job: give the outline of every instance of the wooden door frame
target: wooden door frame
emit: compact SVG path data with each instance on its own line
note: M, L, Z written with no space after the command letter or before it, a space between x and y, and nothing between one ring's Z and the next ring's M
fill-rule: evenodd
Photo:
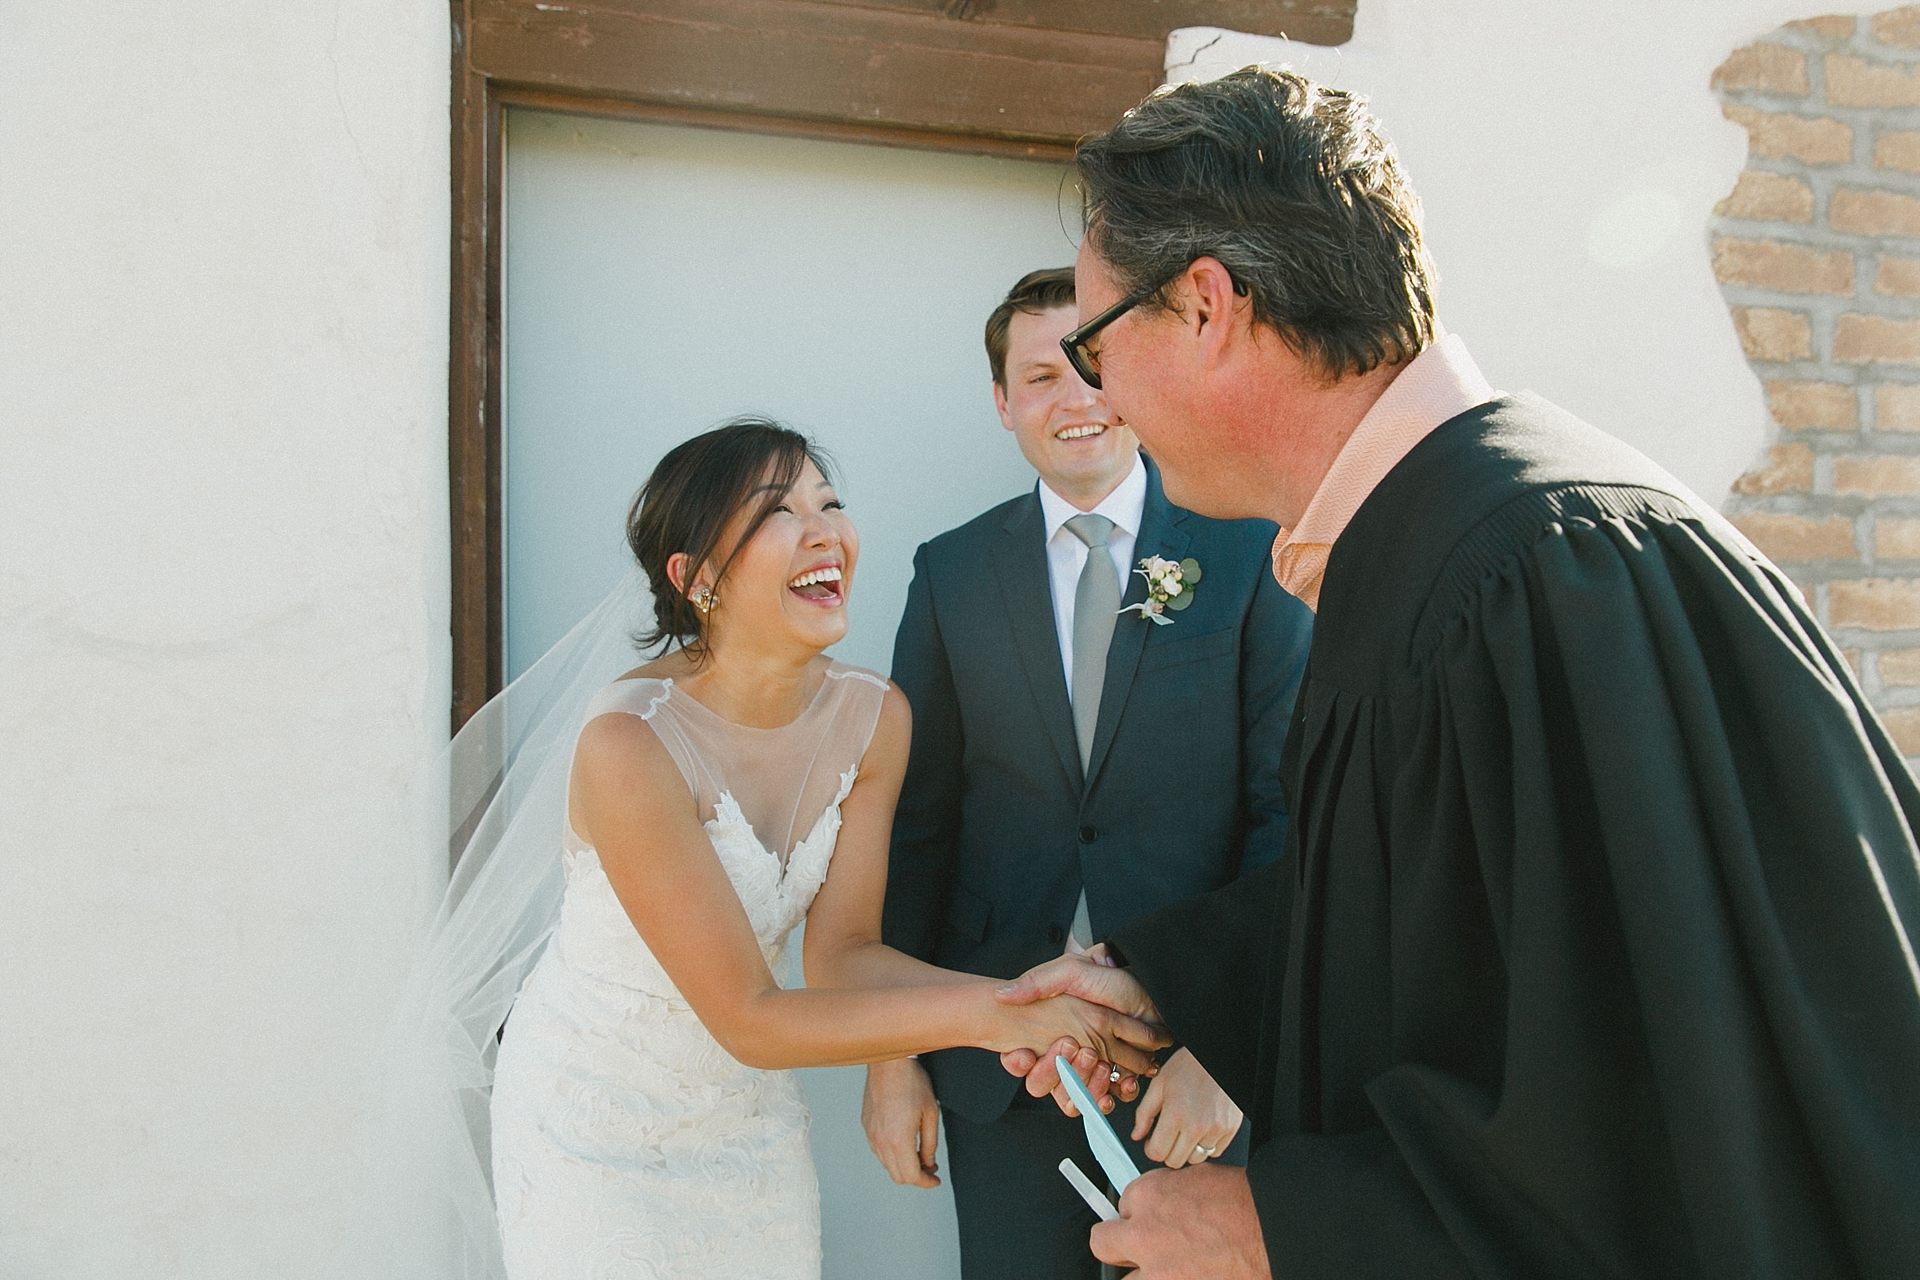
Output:
M450 0L452 201L449 401L453 726L456 730L505 682L502 361L504 112L519 108L944 151L1066 161L1079 137L1105 128L1162 81L1166 34L1178 26L1213 25L1334 45L1349 39L1356 0L561 0Z

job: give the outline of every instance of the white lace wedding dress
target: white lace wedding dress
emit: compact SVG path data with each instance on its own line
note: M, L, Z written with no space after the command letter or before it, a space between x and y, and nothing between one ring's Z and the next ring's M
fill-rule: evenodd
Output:
M494 1188L509 1280L656 1280L689 1276L747 1280L815 1280L820 1270L819 1196L807 1135L809 1118L793 1073L744 1067L713 1039L642 941L612 890L596 854L569 829L564 832L565 893L558 928L515 1002L498 1056L491 1103ZM713 845L776 976L783 972L787 940L826 878L840 824L839 807L851 789L878 718L886 682L869 672L834 663L807 711L790 725L765 731L726 722L665 679L620 680L595 695L585 719L612 713L636 714L652 726L679 765Z

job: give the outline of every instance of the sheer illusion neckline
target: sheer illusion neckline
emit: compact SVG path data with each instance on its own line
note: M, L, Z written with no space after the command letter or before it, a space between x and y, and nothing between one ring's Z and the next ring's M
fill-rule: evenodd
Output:
M804 707L791 721L779 726L763 727L742 724L727 718L706 705L671 677L628 677L634 680L654 679L662 686L663 696L672 696L674 700L695 707L698 713L717 725L744 733L757 735L776 734L804 724L819 707L835 673L835 667L830 665Z
M588 716L622 711L648 723L667 750L693 798L696 816L711 834L737 828L784 869L817 828L824 811L831 811L844 799L875 728L888 685L881 676L832 660L804 709L788 724L771 728L738 725L703 704L665 676L638 674L613 683L589 706ZM568 823L568 846L591 847ZM739 841L736 836L714 841L717 847Z

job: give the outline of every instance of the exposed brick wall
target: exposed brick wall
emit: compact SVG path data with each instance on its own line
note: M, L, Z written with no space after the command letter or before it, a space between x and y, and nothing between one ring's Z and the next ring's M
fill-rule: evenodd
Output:
M1828 16L1792 23L1731 54L1712 77L1727 116L1749 131L1750 164L1711 222L1712 260L1743 348L1762 383L1779 436L1761 460L1735 483L1729 514L1802 588L1849 657L1904 753L1920 758L1920 8L1919 4L1866 17Z

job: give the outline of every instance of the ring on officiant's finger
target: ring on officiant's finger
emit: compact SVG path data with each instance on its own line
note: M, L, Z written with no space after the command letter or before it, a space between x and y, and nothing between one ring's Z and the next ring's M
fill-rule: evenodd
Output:
M1215 1148L1196 1143L1194 1147L1194 1152L1205 1158L1210 1158L1216 1154Z

